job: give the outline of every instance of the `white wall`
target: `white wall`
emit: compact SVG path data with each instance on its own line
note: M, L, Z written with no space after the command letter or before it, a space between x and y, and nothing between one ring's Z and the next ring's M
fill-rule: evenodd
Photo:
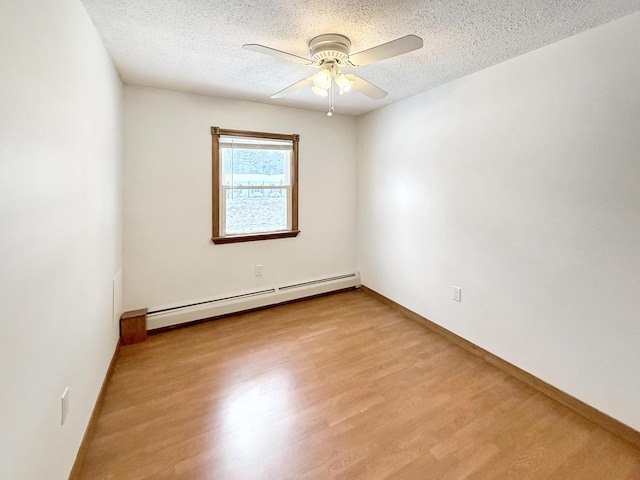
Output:
M8 480L67 479L116 344L118 331L112 320L112 279L121 266L121 104L121 83L80 2L63 0L49 1L24 0L0 2L0 226L0 478ZM60 426L60 397L66 386L70 386L70 410L66 425Z
M173 304L184 304L192 301L354 271L356 262L355 217L355 118L336 115L330 118L321 113L128 85L125 89L124 272L125 310L146 307L152 309ZM299 226L302 233L296 238L218 245L211 243L211 126L234 129L300 134L299 181ZM264 277L254 277L255 264L264 265Z
M362 283L640 431L640 347L640 14L635 14L366 115L358 120L358 252ZM462 286L462 304L451 301L451 285Z

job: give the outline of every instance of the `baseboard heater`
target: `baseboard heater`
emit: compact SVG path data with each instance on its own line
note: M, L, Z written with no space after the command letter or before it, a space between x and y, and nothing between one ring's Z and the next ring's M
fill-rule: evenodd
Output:
M206 299L184 304L161 307L150 309L147 318L147 329L151 330L168 327L210 318L268 306L349 288L360 287L360 277L359 272L312 280L286 285L273 287L210 299Z

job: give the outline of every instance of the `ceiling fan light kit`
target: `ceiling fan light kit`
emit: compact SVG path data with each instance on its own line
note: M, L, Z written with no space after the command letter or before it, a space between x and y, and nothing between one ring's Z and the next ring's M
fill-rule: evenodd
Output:
M331 89L333 82L339 89L339 94L341 95L351 90L355 82L355 75L351 74L343 74L339 69L335 63L330 63L328 68L324 68L312 76L313 85L312 91L318 95L323 97L327 97L327 90Z
M345 74L340 71L340 67L352 68L390 58L422 48L424 40L414 35L408 35L355 54L350 54L351 43L348 37L340 34L323 34L310 39L309 45L311 60L258 44L243 44L244 49L273 56L298 63L307 66L312 66L322 69L315 74L297 82L271 96L271 98L280 98L312 83L311 90L317 95L330 98L330 104L327 116L332 116L334 111L333 104L333 84L337 85L340 96L353 89L373 99L380 99L386 96L387 92L354 74Z
M339 94L341 95L350 91L353 86L355 82L355 75L351 74L345 74L339 73L334 79L335 82L339 89Z
M314 93L322 97L327 97L328 95L327 89L323 89L315 85L311 87L313 92Z
M325 90L331 87L332 72L328 69L322 69L313 76L313 82L315 87Z

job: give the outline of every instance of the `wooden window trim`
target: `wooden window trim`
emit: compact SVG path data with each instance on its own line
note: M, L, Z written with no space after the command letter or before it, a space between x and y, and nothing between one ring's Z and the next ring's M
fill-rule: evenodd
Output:
M227 129L211 126L212 144L212 240L214 244L223 244L296 237L300 232L298 228L298 153L299 134L281 134L239 130ZM220 230L220 187L220 136L237 136L278 140L287 140L292 142L291 189L291 230L264 233L222 236Z

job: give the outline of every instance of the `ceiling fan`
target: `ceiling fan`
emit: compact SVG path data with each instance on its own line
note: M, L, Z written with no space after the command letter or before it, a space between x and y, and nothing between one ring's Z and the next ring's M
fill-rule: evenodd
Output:
M341 95L353 89L360 92L372 99L377 100L385 97L387 92L358 76L350 73L345 74L340 71L341 67L351 68L369 64L423 48L423 40L415 35L407 35L391 41L354 54L350 53L351 43L348 37L340 34L323 34L312 38L309 42L311 59L302 57L258 44L246 44L241 47L254 52L265 54L304 65L320 68L318 72L291 85L271 96L271 98L280 98L312 83L312 91L321 97L330 97L330 108L327 115L333 115L333 83L337 86Z

